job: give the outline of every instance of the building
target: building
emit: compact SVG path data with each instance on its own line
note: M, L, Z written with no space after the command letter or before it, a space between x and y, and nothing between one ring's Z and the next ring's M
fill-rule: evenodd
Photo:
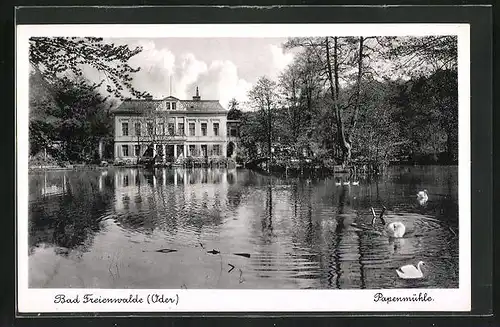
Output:
M175 161L187 157L232 157L236 156L237 121L227 121L227 112L217 100L202 100L197 87L196 94L191 100L181 100L172 96L157 100L127 100L114 110L114 155L115 161L133 161L145 156L160 158L164 161Z

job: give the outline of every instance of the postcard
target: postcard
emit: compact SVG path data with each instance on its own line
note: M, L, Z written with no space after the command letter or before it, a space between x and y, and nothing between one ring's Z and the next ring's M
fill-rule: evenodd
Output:
M16 30L17 218L17 302L19 313L110 312L371 312L471 311L470 91L469 24L215 24L167 25L19 25Z

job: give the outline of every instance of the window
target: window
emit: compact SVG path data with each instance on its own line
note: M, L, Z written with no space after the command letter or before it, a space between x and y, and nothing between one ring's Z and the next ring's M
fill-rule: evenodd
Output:
M164 123L159 123L159 133L160 135L164 135L165 125Z
M137 136L141 136L141 123L135 123L135 135Z
M192 156L196 156L195 145L189 145L189 155Z
M176 103L174 102L172 102L171 105L172 110L176 110Z
M140 145L134 145L134 155L136 156L140 156Z
M189 135L191 136L195 136L195 123L189 123Z
M128 145L122 145L122 154L124 157L128 157L129 156L129 152Z
M230 131L231 135L231 136L236 137L237 137L237 129L233 128L231 128L231 133Z
M203 157L207 157L207 145L201 145L201 153Z
M168 123L168 134L170 135L174 135L175 133L175 124L173 123Z
M184 146L182 145L176 145L177 147L177 154L178 158L180 156L184 156Z
M171 107L170 102L166 102L166 110L170 110Z
M219 123L213 123L213 128L214 136L219 136Z
M207 123L201 123L201 128L202 136L206 136L207 134Z
M148 135L152 135L153 133L153 124L152 122L148 122L147 125L147 129Z
M184 123L179 123L178 126L178 133L179 135L183 135L185 134L184 131Z
M220 155L220 145L216 144L214 145L213 146L213 155L218 156Z
M122 124L122 134L123 136L127 136L129 135L128 131L129 133L128 128L128 124L129 123L125 122L123 123Z

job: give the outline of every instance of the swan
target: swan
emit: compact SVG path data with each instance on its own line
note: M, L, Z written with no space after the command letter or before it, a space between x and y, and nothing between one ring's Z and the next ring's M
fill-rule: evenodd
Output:
M358 186L359 185L359 181L353 181L352 184L354 186Z
M343 185L348 185L351 183L349 181L345 181L344 183L343 181Z
M394 238L399 238L403 237L406 231L406 229L405 225L401 222L392 222L388 224L387 225L383 215L387 209L384 205L381 214L380 212L379 218L384 226L385 226L385 230L388 236ZM372 221L372 225L374 225L377 218L376 217L373 207L371 208L373 217Z
M419 261L416 268L414 265L407 265L403 266L396 270L397 273L400 278L405 279L416 279L423 278L423 273L421 269L421 268L424 264L424 262L423 261Z
M422 190L424 191L419 191L417 194L417 200L422 204L426 203L428 200L428 195L427 190Z
M340 186L342 183L340 181L336 181L335 184L336 186Z

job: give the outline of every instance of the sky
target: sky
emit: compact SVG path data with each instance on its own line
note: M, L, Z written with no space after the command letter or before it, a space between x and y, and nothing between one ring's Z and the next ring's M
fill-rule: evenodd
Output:
M277 78L280 73L293 59L293 54L282 49L282 45L287 38L163 38L123 39L109 38L104 40L118 44L127 44L131 48L142 45L143 51L129 60L129 64L133 67L141 67L140 71L134 74L133 84L138 90L149 92L154 98L159 99L171 95L181 99L191 99L195 92L198 85L201 98L208 100L219 100L222 106L226 108L230 99L234 97L241 103L247 100L247 93L260 76L266 75L271 78Z

